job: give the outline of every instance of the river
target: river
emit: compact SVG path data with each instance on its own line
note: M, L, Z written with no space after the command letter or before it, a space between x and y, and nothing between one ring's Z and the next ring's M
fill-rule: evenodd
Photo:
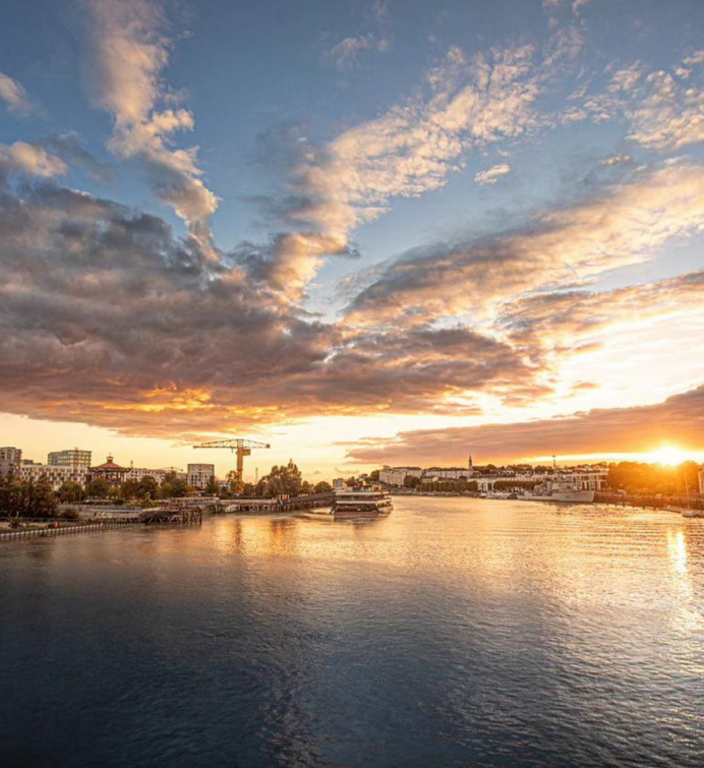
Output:
M147 528L0 544L0 765L4 768L155 768L295 766L512 766L670 766L700 768L704 763L704 521L664 512L463 499L399 497L389 518L364 523L288 518L216 517L197 528Z

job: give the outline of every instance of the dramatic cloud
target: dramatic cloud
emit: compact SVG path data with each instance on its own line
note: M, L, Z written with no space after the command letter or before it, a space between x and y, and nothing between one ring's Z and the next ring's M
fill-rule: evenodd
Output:
M652 321L696 316L704 318L704 269L647 285L634 285L605 292L569 291L533 295L506 305L494 324L510 338L512 343L525 351L531 350L538 353L546 349L556 349L563 353L568 350L580 350L584 344L599 338L606 331L612 331L617 327L636 326Z
M626 121L629 127L627 138L648 149L664 151L676 151L704 141L704 51L697 51L684 59L670 71L663 69L649 71L644 62L638 61L613 72L605 91L581 94L580 105L568 109L563 116L566 122L590 119L599 122L620 119Z
M684 446L700 446L704 423L704 386L672 397L661 404L629 408L601 409L568 417L511 424L490 424L474 427L402 432L395 440L368 440L348 452L348 459L364 464L420 465L455 464L470 454L481 461L511 459L555 454L564 456L585 454L634 453L657 448L665 442L675 441Z
M17 141L11 145L0 145L0 183L4 174L17 171L40 177L51 177L64 174L68 168L60 158L48 153L43 147L21 141Z
M531 388L535 373L510 346L465 328L399 330L392 334L350 334L303 313L271 292L263 278L258 282L235 261L212 264L203 258L196 239L178 240L162 220L83 193L45 183L25 187L20 200L7 185L0 189L0 371L3 382L3 407L7 412L30 413L39 418L87 421L133 434L177 436L206 431L222 431L325 413L409 412L447 408L452 398L496 385Z
M477 173L474 178L475 182L481 185L491 185L496 184L500 177L509 173L511 171L509 164L502 164L496 165L485 171Z
M451 48L444 60L426 76L424 85L409 99L377 118L350 128L321 149L297 137L296 162L290 170L290 183L286 190L286 202L276 210L288 225L303 228L312 247L307 258L298 247L292 255L281 249L279 257L300 272L294 280L294 296L300 295L300 288L318 268L322 251L317 238L336 244L335 252L345 252L350 233L361 224L374 220L388 210L391 199L417 197L443 187L449 174L462 168L463 157L473 149L526 137L549 123L535 105L547 84L564 63L573 60L581 46L581 39L572 28L555 34L540 54L532 45L496 48L467 60L460 48Z
M17 81L0 71L0 97L5 103L9 112L25 117L37 109L31 100L24 87Z
M197 148L177 149L171 144L174 132L194 129L194 116L186 109L161 107L172 95L167 92L161 78L162 71L168 62L170 43L164 32L166 21L161 7L150 0L87 0L86 5L90 13L90 48L89 83L94 100L114 116L115 130L109 146L119 157L139 159L157 198L174 207L177 214L188 223L192 235L200 240L202 253L212 260L216 258L207 221L217 208L217 197L203 184L201 171L197 163Z
M437 317L487 314L491 306L541 288L565 286L586 281L607 270L652 258L666 241L700 231L704 225L704 175L700 166L682 164L637 174L631 181L602 191L589 199L539 217L521 229L465 243L431 246L414 250L395 261L377 281L360 293L350 307L348 321L352 323L383 323L403 317L405 322L428 322Z

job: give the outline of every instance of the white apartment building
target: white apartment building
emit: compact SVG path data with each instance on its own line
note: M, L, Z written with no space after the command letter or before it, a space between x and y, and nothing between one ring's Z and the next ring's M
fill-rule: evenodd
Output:
M423 471L423 478L430 480L448 480L471 479L473 476L473 470L466 468L460 468L454 467L450 468L432 467Z
M208 484L215 474L214 464L188 464L187 469L187 484L193 488L202 490L206 488Z
M152 476L160 485L165 479L167 474L174 473L178 479L182 479L187 481L187 474L172 468L152 469L135 467L131 466L124 476L124 480L135 480L139 481L145 477Z
M406 477L411 476L421 478L424 471L419 467L389 467L387 466L380 470L379 477L380 481L389 485L399 486L403 486Z
M130 469L124 474L124 480L134 480L139 481L148 476L152 477L160 484L164 479L168 471L163 469L158 470L145 468L130 467Z
M64 482L69 481L84 485L86 478L86 472L83 470L65 466L47 465L30 463L23 463L17 470L17 475L21 480L26 481L32 480L36 482L42 477L46 477L49 481L53 490L58 490Z
M87 471L91 468L92 451L75 448L65 450L50 452L48 455L48 464L52 466L66 466Z
M560 478L565 478L578 485L583 490L588 490L601 491L608 483L608 469L604 468L576 468L566 473L560 473Z

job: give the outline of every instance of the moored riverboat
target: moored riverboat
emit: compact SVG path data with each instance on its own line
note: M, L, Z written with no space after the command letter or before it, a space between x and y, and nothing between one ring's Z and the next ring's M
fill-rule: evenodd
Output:
M554 479L549 479L544 483L537 486L531 491L527 491L522 495L516 497L520 499L538 501L546 501L566 503L593 503L595 494L594 490L583 489L577 484L570 481Z
M391 512L393 505L388 490L375 486L353 489L343 489L335 491L334 501L330 513L336 518L359 518L378 517L387 515Z

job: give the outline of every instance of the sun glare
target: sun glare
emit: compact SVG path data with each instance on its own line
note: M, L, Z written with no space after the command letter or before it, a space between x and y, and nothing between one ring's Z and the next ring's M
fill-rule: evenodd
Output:
M669 466L675 466L689 460L693 459L692 452L670 445L665 445L647 454L648 459L653 463Z

